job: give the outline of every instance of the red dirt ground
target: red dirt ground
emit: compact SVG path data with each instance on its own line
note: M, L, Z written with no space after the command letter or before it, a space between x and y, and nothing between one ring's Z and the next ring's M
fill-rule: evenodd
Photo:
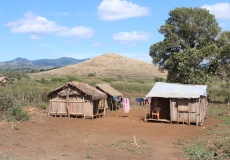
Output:
M0 123L0 159L31 160L81 160L85 159L104 160L115 160L119 159L136 160L182 160L186 159L183 153L181 145L177 145L178 140L182 139L182 140L199 132L201 128L213 125L218 124L218 120L207 117L203 126L159 123L153 122L145 123L141 120L146 113L146 109L137 108L135 109L131 109L130 113L126 114L119 110L118 111L106 112L106 118L98 118L93 120L80 118L56 117L47 117L46 115L39 112L31 113L32 117L30 121L16 124L13 131L12 128L13 124L4 122Z

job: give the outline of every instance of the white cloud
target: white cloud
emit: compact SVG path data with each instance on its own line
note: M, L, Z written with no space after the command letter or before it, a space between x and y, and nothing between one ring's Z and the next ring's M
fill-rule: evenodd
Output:
M25 13L23 18L20 19L12 22L7 23L6 26L11 27L11 32L14 33L26 33L30 34L31 39L37 39L41 38L46 34L52 34L65 37L69 37L86 38L90 38L93 36L94 32L91 28L82 26L78 26L70 28L65 26L61 26L52 21L49 20L44 17L34 15L33 12L29 11L30 12Z
M141 31L137 32L138 31L135 31L131 32L122 32L114 34L113 35L113 40L119 41L121 43L135 45L136 42L141 42L146 41L151 37L145 32Z
M129 18L134 17L146 16L150 14L150 10L146 7L142 7L138 5L133 3L126 0L103 0L99 6L97 7L98 11L98 15L99 15L101 20L111 21L116 20Z
M205 8L210 11L210 13L214 14L217 19L230 19L230 3L217 3L213 5L203 5L202 8Z

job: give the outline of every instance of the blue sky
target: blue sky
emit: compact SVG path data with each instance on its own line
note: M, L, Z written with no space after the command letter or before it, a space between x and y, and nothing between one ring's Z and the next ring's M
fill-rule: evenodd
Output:
M26 58L30 60L43 59L54 59L62 57L72 57L78 59L91 58L108 53L117 53L128 57L151 62L149 54L149 47L154 43L161 41L164 37L157 31L169 16L168 15L169 11L179 7L200 7L207 8L216 18L223 30L230 30L230 1L208 0L204 0L200 1L196 0L192 1L184 0L163 0L159 1L147 0L68 0L65 1L61 0L2 0L0 3L0 23L1 27L0 32L0 56L1 54L0 62L14 59L18 57Z

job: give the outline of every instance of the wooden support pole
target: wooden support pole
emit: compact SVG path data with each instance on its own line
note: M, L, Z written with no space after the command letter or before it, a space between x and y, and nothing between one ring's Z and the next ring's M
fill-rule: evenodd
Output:
M189 100L188 109L188 123L190 126L190 103L191 99Z
M66 101L67 99L66 104L66 108L68 117L70 117L69 108L69 94L67 94L67 98Z
M113 98L111 98L112 111L113 111L113 106L114 108L113 102Z
M179 112L178 99L177 100L177 124L179 124Z
M84 117L85 120L86 115L85 117L85 113L84 100L84 92L83 95L83 99L82 97L83 105L82 103L83 107Z
M197 100L196 101L195 114L196 126L198 126L198 112L197 114L198 111Z
M50 112L51 106L52 104L50 99L49 104L48 116L50 116Z
M105 100L103 100L103 105L104 111L103 115L104 113L103 117L105 118L105 111L106 109L105 104Z
M188 123L190 126L190 113L191 115L190 110L190 105L188 109L189 109L188 115L189 113L188 118Z
M170 111L170 122L172 125L172 116L173 118L172 112L173 110L171 97L170 99L170 107L169 105Z
M202 122L202 110L201 109L203 105L201 99L199 97L199 122Z

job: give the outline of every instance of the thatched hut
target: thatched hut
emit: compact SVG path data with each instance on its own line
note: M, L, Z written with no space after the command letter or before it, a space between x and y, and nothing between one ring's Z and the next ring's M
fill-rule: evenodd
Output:
M102 83L104 84L96 84L94 87L96 88L107 95L106 107L107 108L110 110L112 110L116 109L116 102L119 101L122 96L122 94L118 91L112 87L108 84L106 83Z
M146 96L147 97L151 97L150 117L149 120L164 121L169 122L186 123L190 124L191 123L195 123L196 125L201 124L199 125L203 124L204 120L207 116L207 104L208 106L207 97L207 86L205 85L195 85L177 84L158 82L157 82ZM158 113L155 112L157 107L158 109ZM158 118L153 118L155 117L156 114Z
M80 116L86 118L92 118L97 117L102 115L105 116L105 109L104 105L99 105L99 100L104 100L108 97L106 95L95 88L84 83L78 82L68 82L62 86L49 92L47 96L50 100L50 105L48 115L53 115L58 116L56 115L73 116Z

